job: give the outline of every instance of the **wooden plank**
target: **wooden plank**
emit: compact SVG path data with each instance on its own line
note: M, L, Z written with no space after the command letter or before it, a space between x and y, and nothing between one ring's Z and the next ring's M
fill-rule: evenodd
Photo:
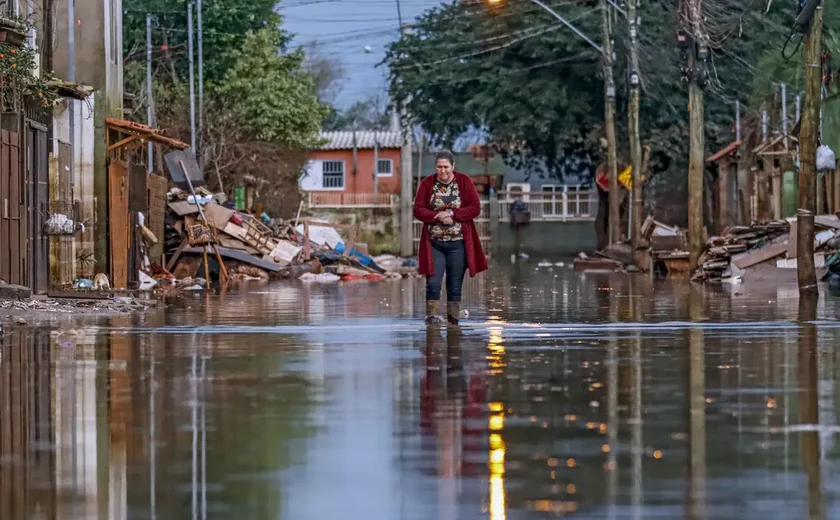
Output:
M217 204L209 203L203 207L204 214L207 220L213 224L217 230L223 230L236 212Z
M195 204L185 201L178 201L167 204L170 210L171 210L179 216L183 216L197 214L199 213L199 209Z
M840 230L840 218L834 215L816 215L815 218L815 225L822 226L827 228Z
M127 166L124 162L112 159L109 168L109 201L108 210L109 216L110 260L111 274L110 279L112 287L116 289L122 289L127 287L128 281L129 248L130 244L128 201L128 177Z
M0 247L0 279L9 282L10 278L11 254L11 248L5 246L10 244L9 225L9 206L10 202L9 184L10 178L9 162L8 131L2 130L0 139L0 243L5 247Z
M732 258L732 263L741 269L745 269L772 259L787 253L788 249L788 242L784 241L769 245L755 251L748 252L737 255Z
M788 238L787 258L792 259L797 258L797 244L798 230L797 221L793 220L790 227L790 232Z
M222 247L218 247L218 252L224 257L253 265L269 271L275 272L280 271L281 268L279 264L266 261L248 254L242 251L230 249ZM202 247L188 247L184 249L184 253L189 254L202 254L203 252Z

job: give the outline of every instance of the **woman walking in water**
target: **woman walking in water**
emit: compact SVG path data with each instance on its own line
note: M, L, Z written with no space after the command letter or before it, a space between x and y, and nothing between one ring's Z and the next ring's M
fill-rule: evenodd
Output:
M419 247L419 273L426 276L426 321L430 323L442 321L439 316L439 304L444 276L446 276L447 307L446 314L449 324L457 325L460 314L461 291L466 270L473 276L487 269L487 262L474 221L480 215L481 209L480 199L470 176L455 171L454 156L449 152L441 152L436 155L435 166L435 175L425 179L420 183L414 204L414 216L424 224Z

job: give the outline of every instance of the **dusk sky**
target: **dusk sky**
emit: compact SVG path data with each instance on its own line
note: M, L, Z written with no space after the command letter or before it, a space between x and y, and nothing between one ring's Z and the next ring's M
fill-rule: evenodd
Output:
M319 42L319 54L340 59L344 69L345 82L335 101L339 107L345 107L356 101L364 100L377 95L386 97L387 73L385 68L375 66L383 59L386 45L398 37L399 31L397 0L282 0L277 7L284 18L284 29L296 34L295 40L296 44L307 44L313 41ZM410 22L425 10L440 4L441 0L400 0L403 22ZM371 46L371 54L365 54L365 46Z

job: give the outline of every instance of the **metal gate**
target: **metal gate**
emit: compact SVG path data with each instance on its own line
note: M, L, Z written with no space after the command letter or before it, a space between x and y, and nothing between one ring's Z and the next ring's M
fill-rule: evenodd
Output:
M27 149L28 185L29 195L28 214L30 226L30 246L29 250L31 262L30 282L33 292L37 294L47 293L49 286L49 240L43 231L47 216L49 196L49 174L47 144L47 135L45 131L30 125L28 129Z
M0 135L0 278L11 284L27 285L25 263L24 264L25 239L21 227L21 212L24 207L21 170L20 165L20 137L18 133L1 130Z

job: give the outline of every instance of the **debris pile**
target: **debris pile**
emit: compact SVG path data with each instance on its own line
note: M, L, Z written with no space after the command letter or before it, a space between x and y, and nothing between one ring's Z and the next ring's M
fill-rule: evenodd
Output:
M205 288L208 281L236 280L241 281L257 280L300 279L307 281L337 281L398 279L416 272L416 263L390 256L370 258L365 244L357 243L358 227L333 225L328 222L301 218L295 222L273 219L260 209L253 214L238 210L233 202L225 200L224 194L213 194L199 187L195 196L174 187L168 194L168 210L165 222L164 250L167 260L166 266L152 265L146 273L150 278L150 284L169 287ZM339 234L338 228L347 231L347 240Z
M700 260L700 267L691 279L698 281L720 281L726 283L737 283L742 281L748 269L764 266L779 269L797 269L797 231L796 218L790 218L782 221L774 221L746 226L738 226L729 228L720 236L711 237L707 242L706 250ZM822 268L826 266L826 260L840 245L840 218L834 215L820 215L815 218L815 267Z

